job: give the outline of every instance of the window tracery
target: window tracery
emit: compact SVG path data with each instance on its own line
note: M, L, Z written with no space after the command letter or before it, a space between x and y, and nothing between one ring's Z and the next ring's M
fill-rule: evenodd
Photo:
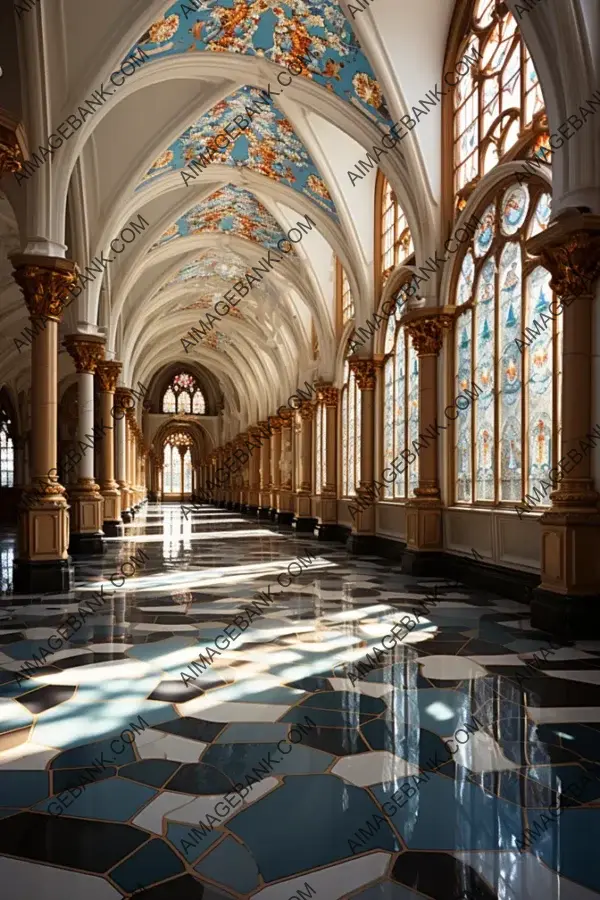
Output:
M413 441L418 441L419 433L419 362L417 354L404 327L400 325L401 312L397 309L388 319L384 349L383 470L387 467L405 451L410 450ZM399 467L393 482L385 485L385 499L407 499L418 485L418 454L413 454L415 458L412 463ZM410 457L406 453L405 460Z
M383 286L388 277L397 266L407 262L414 253L414 244L406 215L397 200L394 192L389 183L381 173L378 173L381 179L380 238L381 257L380 261L381 285Z
M180 372L173 377L163 395L161 407L163 413L175 414L180 413L188 413L196 415L206 415L206 404L204 396L194 377L190 373Z

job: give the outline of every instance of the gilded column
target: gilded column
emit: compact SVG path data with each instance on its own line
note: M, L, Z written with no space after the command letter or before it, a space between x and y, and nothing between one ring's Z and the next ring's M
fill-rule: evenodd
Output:
M434 439L423 441L419 455L419 485L406 503L407 546L402 556L402 567L405 572L416 575L431 573L443 547L442 510L438 469L438 442ZM437 308L432 315L432 310L423 310L416 313L414 318L405 324L419 359L419 434L437 435L438 394L437 389L437 359L442 348L444 330L451 327L453 320L451 315Z
M130 389L122 386L118 386L115 393L115 420L116 442L116 480L121 494L121 518L124 523L132 522L130 495L127 464L128 460L128 432L126 414L126 410L134 405Z
M280 482L281 488L279 492L278 505L275 521L278 525L291 526L294 519L293 466L293 445L295 422L295 410L288 407L283 407L279 409L283 423L282 430L280 464Z
M103 539L104 501L94 477L94 444L112 439L113 431L94 428L94 376L98 363L104 359L104 338L94 336L70 335L65 338L65 346L74 362L78 378L78 414L77 431L79 460L77 484L68 490L71 504L71 529L69 551L75 554L98 555L106 550Z
M260 449L258 445L260 442L260 432L257 426L253 426L248 429L249 441L256 445L250 452L249 467L249 495L247 512L251 515L257 515L259 506L260 484Z
M319 513L318 524L314 534L321 540L340 540L340 533L338 525L337 500L337 411L339 400L339 392L337 388L329 384L322 383L317 386L319 403L323 405L324 412L323 419L325 453L324 454L321 493L319 500Z
M105 428L110 427L110 432L107 431L101 446L101 491L104 498L104 531L107 536L121 536L123 531L120 513L121 507L121 497L119 488L114 477L114 435L112 410L114 405L114 396L118 379L122 368L121 362L104 360L98 363L97 370L100 387L100 397L101 423Z
M296 503L295 509L296 513L292 525L297 532L314 532L318 520L313 515L312 506L313 502L312 477L313 455L313 428L314 406L311 401L302 401L298 410L300 418L299 453L299 465L297 470L299 474L299 481L295 499Z
M281 459L282 435L283 420L279 417L269 417L269 422L272 429L270 439L270 479L271 483L270 506L269 516L274 521L277 514L280 486L281 488L281 471L280 467Z
M22 290L33 328L31 352L31 382L30 483L22 494L19 510L18 549L14 570L14 589L16 593L40 593L69 591L72 587L73 573L68 553L69 535L69 510L64 487L58 482L57 463L57 374L58 356L57 337L58 327L67 298L67 288L76 281L75 264L65 259L17 254L11 257L14 268L14 278Z
M551 286L563 302L563 353L560 409L562 416L561 442L557 454L558 464L548 477L554 490L550 494L551 508L541 516L541 585L534 590L531 621L535 627L570 638L591 637L600 630L600 497L592 476L590 451L600 433L600 425L593 410L593 349L594 322L594 298L600 273L600 216L584 213L566 214L560 217L543 232L528 241L527 250L549 270L552 276Z
M356 378L357 386L361 393L361 442L360 484L357 488L357 497L359 510L356 514L351 535L348 539L347 547L350 552L357 553L371 552L373 548L376 527L375 506L373 499L374 469L374 433L375 411L376 365L375 360L351 357L349 361Z
M262 432L261 436L260 463L260 491L258 517L262 519L266 519L270 518L271 497L271 434L269 434L269 421L259 422L259 426ZM265 438L265 433L270 435Z

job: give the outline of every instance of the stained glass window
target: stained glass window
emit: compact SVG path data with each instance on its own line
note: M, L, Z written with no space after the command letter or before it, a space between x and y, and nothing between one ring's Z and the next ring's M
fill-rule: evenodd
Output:
M14 445L10 430L11 423L10 419L2 409L0 412L0 487L14 487Z
M454 184L457 210L463 209L473 184L499 163L516 156L526 156L528 144L538 142L547 125L541 88L529 53L523 41L515 19L506 9L505 0L477 0L468 30L456 56L456 74L449 78L458 82L454 88Z
M391 315L388 320L385 344L384 377L384 402L383 469L391 466L392 461L398 457L407 449L411 449L413 440L418 440L419 430L419 363L417 355L404 328L398 324L398 319ZM411 496L418 483L418 456L411 465L404 467L405 471L398 471L392 484L385 484L385 499L405 499ZM387 474L388 482L392 474Z
M190 373L180 372L174 376L169 386L163 395L162 408L162 413L192 413L196 415L202 415L206 413L206 405L204 396L195 379Z
M554 362L561 340L561 318L547 314L554 297L550 285L550 274L527 256L524 245L528 237L546 228L550 217L550 195L533 179L528 186L509 182L496 189L492 203L485 206L479 216L482 221L462 262L456 290L456 305L462 309L456 321L454 345L455 398L462 394L462 409L455 404L454 445L455 500L460 503L517 503L545 477L556 458L557 405L559 372Z
M361 445L361 393L356 382L355 374L350 368L347 360L344 367L344 383L341 396L342 420L342 496L355 496L357 487L360 483Z
M169 436L165 442L163 454L163 492L167 494L172 493L176 494L191 493L192 489L192 468L191 451L192 439L187 433L177 432ZM186 448L183 457L180 452L180 448Z
M387 179L383 177L381 212L381 275L383 284L389 275L395 268L408 260L414 254L414 247L412 237L407 219Z
M350 321L355 318L355 306L346 274L340 262L336 260L336 293L338 308L338 325L340 330Z

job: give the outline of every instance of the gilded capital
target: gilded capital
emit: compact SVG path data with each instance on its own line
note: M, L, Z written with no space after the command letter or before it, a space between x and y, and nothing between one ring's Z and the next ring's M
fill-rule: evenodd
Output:
M351 368L355 375L358 386L361 391L374 390L376 386L376 368L375 363L372 359L352 358L349 361Z
M561 216L544 231L527 241L527 251L539 261L552 275L550 286L561 297L573 297L592 293L595 283L600 275L600 216L584 213L571 213Z
M276 433L280 433L282 428L284 424L283 419L277 416L269 417L268 421L270 426L271 430Z
M23 156L20 146L14 141L0 137L0 177L9 174L14 174L22 171L23 167Z
M413 346L416 350L419 357L428 356L438 356L442 348L444 330L451 327L453 320L451 315L442 314L430 317L423 317L407 322L405 326L412 340Z
M339 400L339 389L330 385L322 384L318 386L318 399L328 407L337 407Z
M116 389L118 379L122 369L122 365L119 361L101 360L97 366L97 372L99 379L101 391L106 392L114 393Z
M308 421L312 420L314 415L314 407L311 401L302 401L301 405L298 409L301 418Z
M131 389L124 386L118 386L115 391L115 396L114 401L115 407L125 410L132 408L132 411L135 407L135 403L132 396Z
M70 302L71 296L68 289L77 279L74 263L68 260L46 257L43 263L41 257L14 255L11 260L15 266L13 276L23 292L25 303L32 319L39 318L60 322L64 307ZM33 264L28 261L36 259L42 264Z
M73 359L77 373L88 373L95 374L98 363L104 359L104 340L93 340L88 337L79 335L67 335L64 341L67 351Z

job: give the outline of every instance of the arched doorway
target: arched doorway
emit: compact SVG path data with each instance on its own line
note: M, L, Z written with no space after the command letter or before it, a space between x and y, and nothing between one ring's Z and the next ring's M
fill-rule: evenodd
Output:
M185 495L191 496L193 488L192 446L194 442L190 434L182 430L170 433L163 442L162 467L162 495L164 500L179 499L183 500Z

